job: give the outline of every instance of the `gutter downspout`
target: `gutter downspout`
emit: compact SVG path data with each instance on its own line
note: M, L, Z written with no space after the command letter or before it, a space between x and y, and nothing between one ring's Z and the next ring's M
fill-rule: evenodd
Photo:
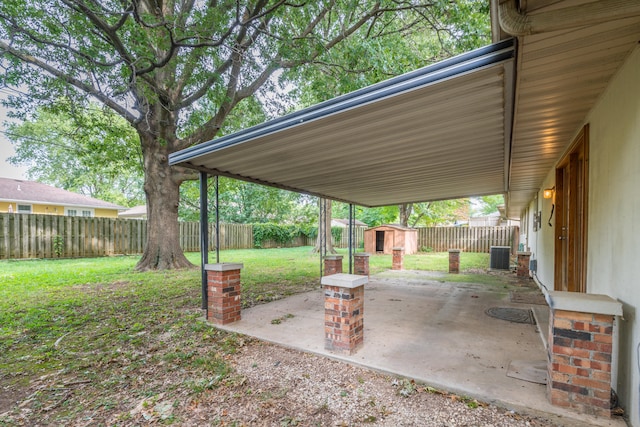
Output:
M570 7L532 14L519 12L515 0L499 0L498 17L501 29L513 36L523 36L548 32L557 30L594 25L613 20L626 18L640 15L640 9L638 0L602 0Z

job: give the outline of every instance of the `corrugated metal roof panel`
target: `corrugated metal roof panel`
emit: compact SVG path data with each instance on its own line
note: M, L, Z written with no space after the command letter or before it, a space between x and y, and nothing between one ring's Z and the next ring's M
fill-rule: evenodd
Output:
M368 89L365 101L341 109L339 98L321 114L316 114L307 120L304 112L296 113L301 122L290 120L289 124L271 131L268 124L208 143L207 147L173 156L170 161L203 170L369 206L379 206L405 202L444 199L451 197L501 193L506 190L505 151L509 139L505 136L505 122L511 123L510 109L505 110L505 97L510 99L513 63L513 44L503 43L467 56L465 61L452 60L452 70L438 63L433 74L428 67L413 78L424 81L405 90L406 80L400 79L399 86L386 84L382 96L370 98L376 92ZM348 96L347 101L359 98L356 93ZM473 63L479 64L471 68L466 65Z

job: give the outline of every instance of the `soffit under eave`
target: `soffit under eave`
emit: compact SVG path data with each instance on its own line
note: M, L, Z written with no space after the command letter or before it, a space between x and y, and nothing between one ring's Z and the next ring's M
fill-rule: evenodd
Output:
M519 218L521 213L539 190L547 176L585 122L586 117L608 85L610 80L640 39L640 17L636 16L585 27L528 36L518 37L516 95L511 162L507 215L511 218Z

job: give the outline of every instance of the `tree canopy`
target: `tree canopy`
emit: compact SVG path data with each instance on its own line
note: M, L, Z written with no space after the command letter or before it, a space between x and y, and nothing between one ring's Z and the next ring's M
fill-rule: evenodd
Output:
M110 110L103 110L93 106L73 115L64 109L65 103L61 103L56 110L42 108L38 109L31 120L10 124L5 135L15 144L16 154L9 159L12 164L28 166L27 174L29 179L36 180L61 188L124 206L133 206L143 203L144 197L142 190L142 158L138 136L125 120Z
M504 195L498 194L500 195L495 195L483 196L478 199L479 205L477 209L479 215L487 215L492 214L498 211L498 207L505 204Z
M486 2L478 0L420 2L416 0L323 0L299 3L282 0L226 0L203 2L190 0L55 0L44 2L33 0L4 0L0 5L0 66L3 72L0 84L13 88L25 88L26 95L9 99L15 115L26 119L39 107L52 106L63 98L73 106L69 111L77 112L97 101L124 119L137 133L140 144L148 218L148 239L145 252L137 267L141 270L190 267L179 245L178 224L179 188L182 182L196 177L193 171L168 165L168 154L198 144L230 131L239 123L248 127L260 115L242 114L256 105L245 101L257 96L269 111L281 111L306 100L302 93L290 90L290 86L311 84L309 77L319 68L327 77L324 94L307 98L306 103L336 95L412 68L412 62L403 67L395 55L402 50L393 45L414 34L429 34L423 38L435 41L447 54L475 45L487 34ZM419 50L422 36L406 39L407 47ZM375 54L386 51L380 61L400 66L391 70L381 67ZM435 49L427 57L440 59ZM335 48L344 46L346 50L339 52ZM336 79L336 72L346 78Z

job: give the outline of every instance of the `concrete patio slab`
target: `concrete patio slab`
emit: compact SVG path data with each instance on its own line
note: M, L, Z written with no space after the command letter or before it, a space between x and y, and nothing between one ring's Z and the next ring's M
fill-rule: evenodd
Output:
M322 290L312 291L243 310L241 321L219 327L225 330L241 333L284 346L318 354L399 376L411 378L437 388L474 398L510 409L543 414L567 425L625 426L621 418L604 419L578 414L551 405L546 398L546 389L543 385L508 377L507 372L511 361L546 362L547 356L536 325L514 323L490 317L484 313L490 307L527 307L526 305L510 302L509 295L510 285L503 286L446 282L433 273L417 271L389 271L372 277L365 287L364 318L364 346L353 355L347 356L332 353L324 349L324 306ZM538 306L535 314L544 316L545 307Z

